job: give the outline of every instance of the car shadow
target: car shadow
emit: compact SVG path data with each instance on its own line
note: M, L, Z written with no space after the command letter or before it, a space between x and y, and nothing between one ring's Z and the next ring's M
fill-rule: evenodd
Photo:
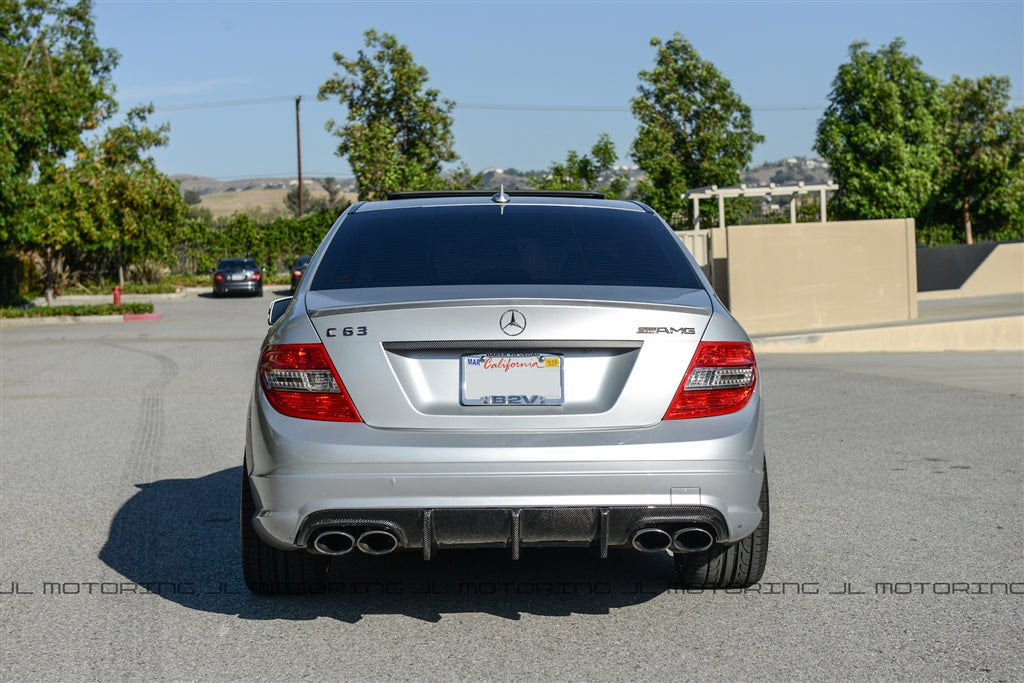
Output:
M429 563L417 552L400 552L383 557L348 555L332 560L327 591L316 595L268 597L249 594L241 574L238 529L240 468L231 468L195 479L169 479L137 485L138 491L117 511L99 558L125 578L120 593L153 594L192 609L253 619L311 620L323 616L354 624L365 615L392 614L433 622L453 613L485 613L516 621L526 614L550 616L608 613L611 609L642 603L674 589L674 568L670 555L612 550L604 561L589 549L524 549L518 561L502 550L439 551Z

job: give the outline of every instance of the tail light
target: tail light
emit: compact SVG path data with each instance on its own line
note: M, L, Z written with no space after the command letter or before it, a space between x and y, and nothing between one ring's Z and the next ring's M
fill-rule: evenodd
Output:
M224 282L225 280L224 276L223 274L218 272L219 273L215 273L214 278L215 282Z
M287 416L307 419L349 422L361 422L361 418L321 344L298 344L294 345L271 345L264 350L260 364L260 379L266 397L275 410Z
M261 278L261 275L258 271L251 276L250 280L254 282L258 282Z
M301 279L303 275L303 271L296 270L293 272L293 276L297 279Z
M757 368L752 346L745 342L700 342L690 365L670 406L663 419L680 419L721 415L736 412L746 405L753 394L757 379Z

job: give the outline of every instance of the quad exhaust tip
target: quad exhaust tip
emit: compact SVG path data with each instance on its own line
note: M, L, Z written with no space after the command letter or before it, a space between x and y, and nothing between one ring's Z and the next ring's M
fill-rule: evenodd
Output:
M318 552L325 555L334 556L344 555L352 551L356 546L356 538L351 534L341 530L327 530L317 535L313 544L313 548Z
M688 527L677 530L672 538L674 548L682 552L700 552L709 549L714 543L714 536L705 529L698 527Z
M667 550L672 550L676 552L699 552L709 549L715 542L713 534L704 528L698 527L683 527L671 534L667 531L659 528L645 528L634 533L631 539L631 543L634 548L643 552L661 552Z
M643 552L658 552L663 551L669 548L672 542L672 537L664 530L657 528L647 528L636 532L633 536L631 542L634 548Z
M386 530L372 529L364 532L357 537L343 529L328 529L317 534L312 545L313 551L327 556L341 556L357 549L368 555L385 555L395 550L399 544L398 538L392 533Z
M398 538L390 532L382 530L369 530L360 535L356 544L359 550L370 555L382 555L387 554L395 550L398 546Z

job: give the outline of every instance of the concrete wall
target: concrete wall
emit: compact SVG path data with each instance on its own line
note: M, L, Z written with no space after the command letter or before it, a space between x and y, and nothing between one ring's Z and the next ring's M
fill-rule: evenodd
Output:
M751 335L757 335L904 321L917 318L917 276L913 219L737 226L724 228L725 250L719 245L724 235L712 234L712 282L732 312Z
M1024 242L994 244L956 245L917 249L918 287L920 300L944 299L966 297L979 297L1006 294L1024 293Z

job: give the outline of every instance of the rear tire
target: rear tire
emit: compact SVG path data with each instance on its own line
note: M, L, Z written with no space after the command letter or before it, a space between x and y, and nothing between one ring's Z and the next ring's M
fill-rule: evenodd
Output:
M723 589L748 587L760 581L765 568L768 551L769 527L769 493L767 472L764 468L764 476L759 501L762 519L751 535L732 545L715 545L705 551L693 553L680 553L674 555L678 580L685 588L700 589Z
M277 549L261 540L252 525L255 507L249 482L243 465L241 479L240 530L243 573L246 585L253 594L267 595L323 593L326 589L329 558L311 554L303 550L287 551Z

